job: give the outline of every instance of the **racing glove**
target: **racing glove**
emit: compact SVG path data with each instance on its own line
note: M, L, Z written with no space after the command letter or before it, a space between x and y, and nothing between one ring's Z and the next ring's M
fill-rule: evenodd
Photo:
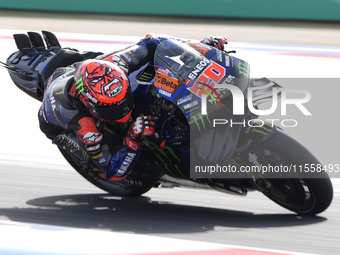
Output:
M226 38L222 37L209 35L210 36L205 37L201 42L214 47L220 50L223 50L224 48L224 44L225 46L228 42Z
M155 132L155 120L157 120L157 117L149 116L141 116L143 117L138 117L135 121L130 127L124 140L124 143L126 147L130 149L135 151L139 149L141 147L143 139L146 136L153 136Z
M97 155L100 151L101 142L103 138L103 134L97 130L96 124L95 123L93 119L89 117L82 117L78 122L78 129L76 132L76 134L78 138L85 147L87 151L87 152L91 157Z

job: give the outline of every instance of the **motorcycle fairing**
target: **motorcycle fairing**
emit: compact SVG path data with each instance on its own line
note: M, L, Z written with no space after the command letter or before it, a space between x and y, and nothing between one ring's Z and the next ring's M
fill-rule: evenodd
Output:
M227 89L214 89L215 84L232 84L241 89L244 93L249 84L249 64L243 60L233 57L222 51L201 43L185 43L170 39L161 42L157 48L155 54L155 62L156 81L155 88L160 95L177 105L185 115L189 121L190 115L197 114L200 110L200 106L202 95L209 94L212 100L208 100L208 107L216 106L216 99L221 99L222 102L228 102L228 96L232 95Z

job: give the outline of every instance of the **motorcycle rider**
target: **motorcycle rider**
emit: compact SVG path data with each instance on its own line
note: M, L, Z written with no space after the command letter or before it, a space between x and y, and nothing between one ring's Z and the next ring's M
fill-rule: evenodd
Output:
M109 178L114 181L120 181L128 175L137 161L141 151L144 137L154 135L156 118L152 116L139 116L133 121L131 116L134 105L130 82L153 62L154 53L159 43L168 38L167 36L149 34L139 42L117 52L101 55L96 58L77 63L68 67L58 68L49 78L44 97L38 116L41 130L55 144L69 150L81 159L85 159L89 156L103 178ZM222 50L227 42L226 38L209 36L205 38L200 42ZM114 141L103 136L101 123L111 126L120 138ZM80 146L84 148L88 155L81 153Z

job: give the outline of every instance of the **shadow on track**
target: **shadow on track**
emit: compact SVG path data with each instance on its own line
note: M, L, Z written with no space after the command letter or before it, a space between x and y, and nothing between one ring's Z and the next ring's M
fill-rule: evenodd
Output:
M306 225L320 223L327 219L319 216L313 217L300 217L294 214L255 214L247 212L220 209L204 207L181 205L169 203L165 203L161 201L153 201L148 197L144 196L136 198L125 198L115 197L105 194L83 194L81 195L70 195L43 197L27 201L27 204L38 208L0 208L0 214L14 221L82 228L90 228L148 234L159 233L182 233L203 232L213 230L216 226L220 227L235 228L262 228L296 226Z

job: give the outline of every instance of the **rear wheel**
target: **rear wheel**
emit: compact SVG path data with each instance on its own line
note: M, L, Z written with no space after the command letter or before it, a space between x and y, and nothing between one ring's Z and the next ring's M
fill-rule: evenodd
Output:
M114 196L139 196L149 191L152 187L152 183L148 182L141 181L130 176L129 176L119 183L100 177L99 173L95 171L87 164L82 163L79 159L70 152L62 148L58 147L61 153L64 157L75 170L87 180L94 185L101 189L106 191Z
M254 150L254 154L261 154L263 162L258 163L265 165L285 166L290 167L291 171L289 173L281 172L274 178L256 178L256 185L263 194L278 204L287 209L302 215L315 215L327 209L331 202L333 197L333 189L331 181L327 173L323 171L309 171L300 172L299 168L294 172L291 166L296 167L315 164L320 166L320 162L305 148L295 140L281 132L278 132L263 143L261 149Z

